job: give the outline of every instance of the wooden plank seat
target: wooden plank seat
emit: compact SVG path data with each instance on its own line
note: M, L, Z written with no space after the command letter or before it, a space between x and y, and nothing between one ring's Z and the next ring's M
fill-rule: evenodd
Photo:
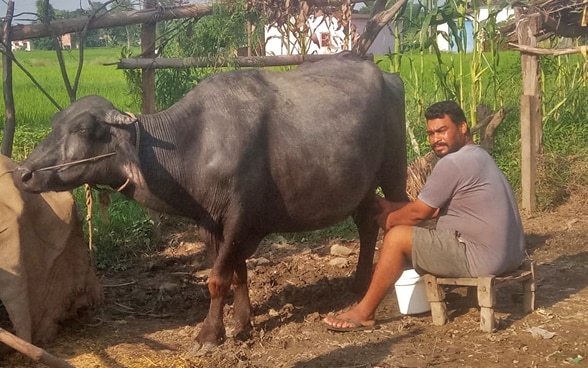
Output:
M445 296L443 286L451 285L458 286L475 287L477 291L477 299L480 310L480 329L486 332L493 332L495 328L494 308L496 290L501 287L515 283L521 283L523 290L523 304L524 312L529 313L535 309L535 293L536 289L535 272L535 262L532 260L525 260L519 268L513 272L499 276L490 275L481 277L471 278L443 278L428 274L423 275L426 288L427 298L431 306L432 321L434 325L444 325L447 321L447 308L444 300Z

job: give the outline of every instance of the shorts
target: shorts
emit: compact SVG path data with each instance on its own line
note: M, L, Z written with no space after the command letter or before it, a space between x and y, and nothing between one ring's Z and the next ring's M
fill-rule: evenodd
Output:
M420 274L429 273L439 277L472 277L469 270L466 252L466 245L460 240L456 231L430 229L414 226L413 231L412 263L415 270Z

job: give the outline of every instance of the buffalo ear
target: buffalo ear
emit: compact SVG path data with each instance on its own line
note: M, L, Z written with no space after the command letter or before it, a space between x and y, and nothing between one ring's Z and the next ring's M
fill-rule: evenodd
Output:
M115 109L110 109L112 110L107 110L104 114L104 122L108 124L115 125L127 125L132 124L136 121L135 117L121 112Z

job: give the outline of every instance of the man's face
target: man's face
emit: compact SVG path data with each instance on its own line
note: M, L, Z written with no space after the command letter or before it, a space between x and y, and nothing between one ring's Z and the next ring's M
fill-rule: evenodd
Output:
M467 126L464 121L457 126L453 123L447 114L442 118L427 120L427 133L430 145L435 153L439 158L443 157L448 154L456 151L465 145L468 141L466 133L467 131Z

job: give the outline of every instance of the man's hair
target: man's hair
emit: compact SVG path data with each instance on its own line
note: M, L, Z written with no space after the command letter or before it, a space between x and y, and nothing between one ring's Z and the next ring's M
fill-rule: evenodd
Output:
M427 120L440 119L447 115L453 123L458 127L461 122L465 122L468 127L468 134L469 132L469 126L463 110L460 105L452 101L442 101L433 104L427 108L425 112L425 116Z

